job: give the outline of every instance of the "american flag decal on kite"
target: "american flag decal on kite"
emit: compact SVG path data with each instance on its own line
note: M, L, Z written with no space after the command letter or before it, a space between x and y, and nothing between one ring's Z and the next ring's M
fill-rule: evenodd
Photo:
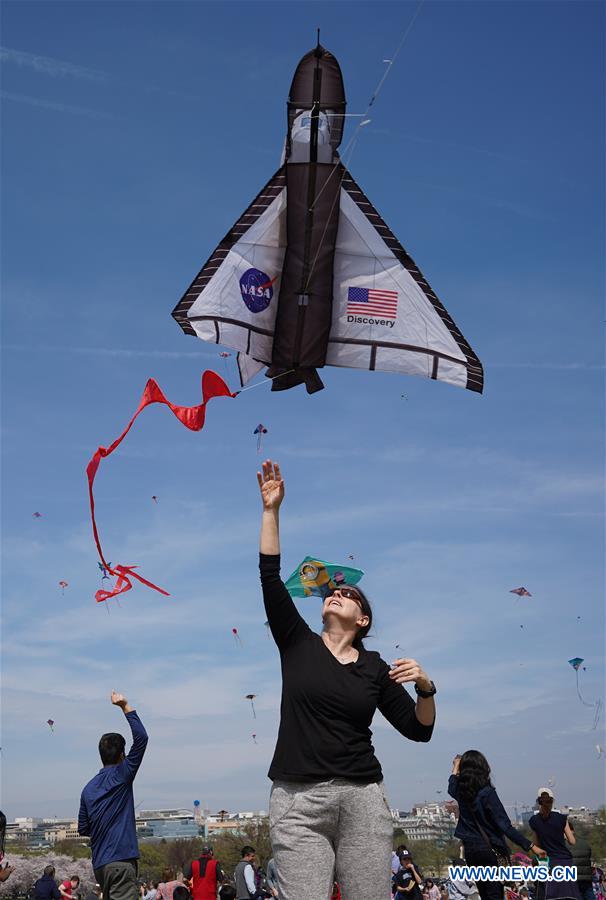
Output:
M393 291L353 287L348 287L348 294L347 313L364 315L368 314L384 318L395 319L397 315L398 291Z

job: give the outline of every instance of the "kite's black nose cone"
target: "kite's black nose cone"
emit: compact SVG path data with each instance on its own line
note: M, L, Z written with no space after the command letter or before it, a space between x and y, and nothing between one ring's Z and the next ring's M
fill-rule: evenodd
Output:
M330 136L330 143L335 150L342 141L346 103L343 79L338 60L319 43L316 48L310 51L302 58L297 66L290 88L288 104L288 118L289 134L298 111L311 110L314 106L329 116L331 121Z

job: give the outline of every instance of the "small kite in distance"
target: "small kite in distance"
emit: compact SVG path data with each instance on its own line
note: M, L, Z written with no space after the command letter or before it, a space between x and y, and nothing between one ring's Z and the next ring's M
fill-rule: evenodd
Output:
M69 586L69 584L66 580L62 580L58 582L60 587L61 587L62 591L62 596L64 596L64 592L65 588Z
M530 597L533 595L524 587L518 587L518 588L510 590L510 594L511 593L515 594L520 597Z
M244 699L246 699L250 701L253 714L253 716L256 720L256 713L254 705L254 698L255 700L257 695L253 694L247 694Z
M151 499L152 499L153 502L157 504L158 502L158 497L156 495L152 495Z
M236 642L239 646L243 646L242 641L239 635L238 630L238 629L234 627L231 629L233 635Z
M54 720L50 719L48 719L47 722L51 732L54 732L54 724L55 724Z
M256 733L253 733L251 736L254 744L257 744L256 735Z
M99 569L101 573L101 580L109 580L110 576L109 577L108 569L100 562L97 563ZM108 562L108 566L111 570L111 562Z
M226 359L232 356L232 354L228 352L224 351L223 351L219 353L220 358L225 359Z
M39 512L37 511L32 514L32 516L35 518L41 518L42 516L43 515Z
M257 453L260 453L262 444L262 439L263 435L268 433L268 430L263 424L259 423L252 434L257 435Z

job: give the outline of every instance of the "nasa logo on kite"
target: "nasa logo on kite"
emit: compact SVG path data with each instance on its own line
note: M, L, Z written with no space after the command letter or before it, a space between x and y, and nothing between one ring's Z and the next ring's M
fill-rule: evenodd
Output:
M171 314L186 334L236 350L241 386L266 367L274 392L305 384L309 394L324 388L317 369L330 366L402 373L442 381L482 393L484 372L480 361L413 260L346 169L339 154L346 121L346 104L343 76L337 59L319 43L297 63L287 103L287 127L283 163L206 261ZM354 137L371 119L360 119ZM385 76L368 103L371 107Z
M265 273L255 268L251 268L243 273L239 280L241 295L244 302L247 307L253 314L257 314L266 310L270 303L273 297L273 284L276 279L272 279Z

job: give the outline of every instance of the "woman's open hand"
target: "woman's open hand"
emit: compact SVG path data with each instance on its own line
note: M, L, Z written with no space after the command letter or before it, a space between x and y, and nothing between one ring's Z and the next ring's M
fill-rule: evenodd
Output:
M281 504L285 494L284 483L281 476L280 468L278 463L274 463L270 460L267 460L262 463L262 473L257 471L257 477L261 494L264 510L277 510Z

